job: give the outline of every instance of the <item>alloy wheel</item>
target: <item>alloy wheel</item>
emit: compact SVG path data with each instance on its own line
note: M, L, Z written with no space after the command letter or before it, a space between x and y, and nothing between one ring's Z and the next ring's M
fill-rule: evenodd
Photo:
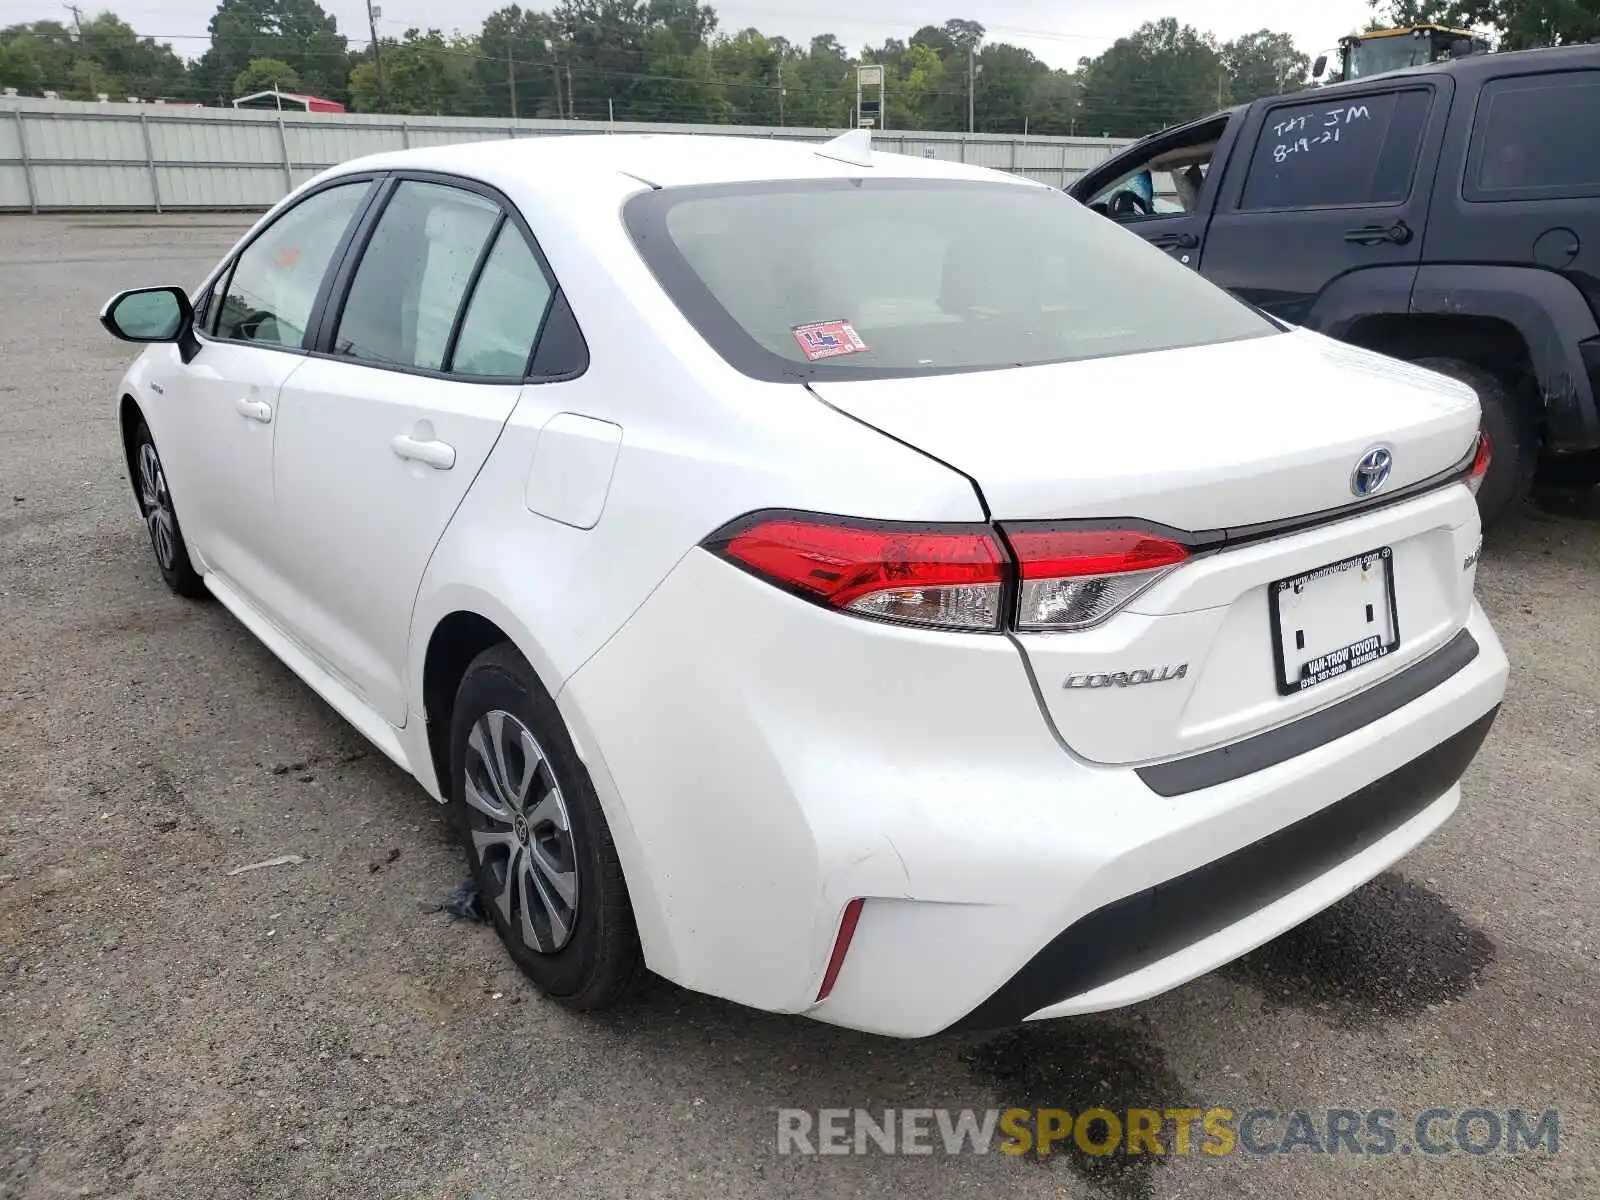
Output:
M171 571L176 564L177 544L176 520L162 467L154 445L147 441L139 446L138 463L139 493L154 551L162 568Z
M579 895L578 871L567 805L546 756L529 729L515 715L496 708L482 715L472 728L467 744L463 796L470 810L472 843L491 900L507 928L518 928L527 948L546 955L562 949L571 938L576 924Z

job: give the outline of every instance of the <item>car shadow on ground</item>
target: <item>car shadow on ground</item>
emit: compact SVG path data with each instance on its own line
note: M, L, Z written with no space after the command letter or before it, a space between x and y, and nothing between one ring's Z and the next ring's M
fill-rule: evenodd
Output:
M1063 1019L982 1034L940 1035L916 1041L899 1041L818 1024L799 1017L762 1013L651 977L639 998L623 1007L588 1018L621 1041L651 1048L652 1054L691 1054L711 1073L721 1069L704 1052L710 1047L757 1047L761 1062L739 1060L757 1092L775 1108L892 1108L925 1105L1065 1110L1204 1107L1156 1033L1155 1001L1109 1014ZM1389 871L1319 915L1221 970L1221 978L1255 990L1265 1006L1298 1008L1332 1029L1368 1029L1460 999L1476 987L1496 954L1492 941L1429 887ZM1055 1144L1047 1157L1103 1193L1124 1200L1153 1196L1160 1173L1173 1157L1173 1125L1161 1127L1166 1155L1128 1154L1124 1142L1110 1154L1086 1152L1071 1136ZM929 1096L916 1082L952 1073L973 1090L959 1100ZM1107 1136L1102 1124L1090 1126L1089 1142L1099 1145ZM1036 1145L1025 1158L1048 1166ZM1163 1021L1187 1005L1163 1007Z

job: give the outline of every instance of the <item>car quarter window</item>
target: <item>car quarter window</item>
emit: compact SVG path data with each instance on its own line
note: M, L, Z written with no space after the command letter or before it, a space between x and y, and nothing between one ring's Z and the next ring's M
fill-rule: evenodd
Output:
M520 230L509 220L502 225L469 300L448 369L455 374L484 377L520 377L525 374L554 289Z
M1313 208L1401 203L1410 195L1417 157L1433 99L1431 89L1416 88L1336 100L1322 99L1275 106L1266 111L1250 161L1240 206L1248 210Z
M443 369L457 317L485 251L501 220L501 209L494 201L464 188L407 179L396 186L373 231L353 277L334 338L334 353L381 365L438 370Z
M1475 118L1465 190L1467 199L1495 201L1545 197L1600 195L1600 71L1588 70L1552 74L1526 75L1492 80L1483 87Z
M370 180L363 179L317 191L281 215L242 251L227 281L215 319L215 337L284 348L301 349L322 280L354 216L372 185Z

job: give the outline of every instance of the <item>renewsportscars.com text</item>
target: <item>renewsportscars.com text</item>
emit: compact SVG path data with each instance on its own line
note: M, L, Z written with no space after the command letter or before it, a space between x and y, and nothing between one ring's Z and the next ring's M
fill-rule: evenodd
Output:
M1432 1108L1409 1115L1390 1109L1240 1109L1219 1106L1210 1108L1050 1109L787 1109L777 1110L778 1153L803 1155L1000 1153L1014 1155L1063 1153L1149 1155L1273 1155L1294 1153L1367 1155L1540 1154L1553 1157L1559 1150L1559 1110Z

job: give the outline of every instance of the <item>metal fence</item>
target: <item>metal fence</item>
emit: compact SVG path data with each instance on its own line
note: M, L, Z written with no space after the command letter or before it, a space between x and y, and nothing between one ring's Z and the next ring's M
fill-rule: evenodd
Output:
M0 105L0 211L265 209L302 181L337 163L379 151L488 139L608 132L705 133L812 141L831 137L837 129L661 124L276 112L133 104L104 104L10 98ZM1127 143L1120 139L893 131L875 133L874 146L885 151L964 162L1016 173L1062 187Z

